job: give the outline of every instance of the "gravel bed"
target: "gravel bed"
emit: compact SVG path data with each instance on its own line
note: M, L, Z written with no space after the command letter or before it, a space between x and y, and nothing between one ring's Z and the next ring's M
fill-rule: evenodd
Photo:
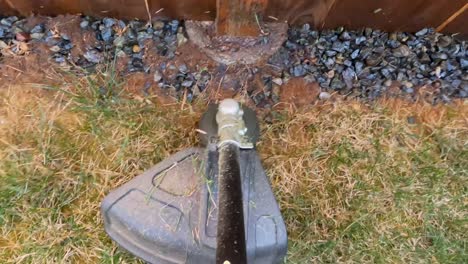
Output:
M352 31L341 28L334 30L315 31L307 23L301 27L294 27L289 30L288 39L280 50L270 58L267 64L253 66L252 72L262 74L261 78L268 91L267 96L255 94L254 102L258 104L263 100L277 101L278 96L276 87L286 83L292 78L303 78L309 82L318 82L322 92L319 98L328 98L329 94L336 93L368 100L372 100L398 89L400 94L412 98L421 87L431 87L434 102L449 102L454 98L468 98L468 57L467 42L452 36L436 33L434 29L425 28L415 33L396 32L390 33L367 28L362 30ZM178 58L177 48L187 42L183 22L176 20L156 21L150 24L140 21L124 21L111 18L96 19L91 17L81 17L79 28L84 32L92 32L97 41L86 46L85 50L77 56L73 56L71 51L75 45L69 35L58 32L53 28L48 28L46 22L28 26L27 20L12 16L0 18L0 64L2 56L14 55L24 55L28 49L26 43L45 43L50 51L50 57L55 63L71 65L92 71L96 65L125 57L128 61L124 74L140 72L153 76L154 81L162 89L172 88L180 94L185 94L190 97L206 88L216 69L195 70L181 64L175 69L166 69L166 62L153 69L144 63L145 45L151 41L157 54L167 62ZM275 71L261 71L266 67L273 67ZM165 74L167 70L176 71L169 77Z

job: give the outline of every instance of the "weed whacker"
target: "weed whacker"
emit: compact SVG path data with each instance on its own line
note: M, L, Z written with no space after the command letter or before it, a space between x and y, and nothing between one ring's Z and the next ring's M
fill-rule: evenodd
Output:
M175 154L109 194L102 203L101 209L104 220L105 230L113 240L136 256L150 263L159 264L192 263L208 263L233 264L282 263L287 251L287 236L284 222L266 176L254 147L259 135L258 123L254 112L230 98L217 105L211 105L200 121L200 129L204 132L201 139L206 148L191 148Z

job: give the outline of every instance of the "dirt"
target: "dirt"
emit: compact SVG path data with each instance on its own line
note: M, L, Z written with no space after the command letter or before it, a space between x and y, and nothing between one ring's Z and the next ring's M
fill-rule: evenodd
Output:
M54 84L57 80L55 74L54 66L48 61L48 56L43 52L41 52L41 48L39 47L30 50L29 54L23 56L5 57L0 63L0 86L8 86L12 84L25 83L33 83L40 82L43 84Z
M70 70L70 68L61 66L52 61L50 47L43 42L38 42L33 40L23 44L28 48L24 55L19 56L10 52L7 56L3 56L0 60L0 86L10 86L11 84L26 83L39 83L43 85L54 85L59 83L64 79L62 72ZM52 18L48 17L34 16L29 17L25 25L25 30L29 30L38 24L43 23L49 28L53 29L59 34L65 34L69 36L74 46L71 51L71 55L74 60L84 53L88 45L98 43L92 32L85 32L80 29L79 24L80 18L77 16L67 15L65 16L59 16Z
M169 78L171 74L170 70L171 66L178 68L182 65L185 64L190 71L193 72L201 71L203 69L214 69L217 65L203 53L199 52L197 48L191 43L187 43L179 47L177 51L176 57L172 60L168 60L168 59L157 54L156 43L152 41L146 41L144 47L145 54L143 58L144 64L150 67L150 71L154 73L155 70L161 70L161 65L165 64L165 69L161 71L164 76Z
M268 23L262 30L262 34L258 37L244 37L222 36L216 36L214 23L209 21L186 21L186 27L187 33L192 42L211 58L216 61L228 65L235 64L240 62L244 64L254 64L264 62L279 49L287 37L287 24L283 23Z
M293 78L288 82L281 87L280 94L280 104L301 106L308 105L314 103L317 99L320 93L320 86L316 83L310 83L302 78Z
M83 31L80 27L80 17L73 15L61 15L53 18L49 18L47 24L47 28L54 29L59 34L64 34L68 36L71 40L74 46L71 50L71 56L75 59L86 52L87 47L91 46L95 46L99 43L96 38L94 33L90 31Z

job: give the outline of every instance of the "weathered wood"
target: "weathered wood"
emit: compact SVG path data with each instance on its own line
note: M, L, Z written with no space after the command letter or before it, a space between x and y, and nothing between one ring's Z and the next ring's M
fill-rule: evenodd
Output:
M17 12L12 8L10 6L6 1L0 1L0 16L2 13L11 14L16 14Z
M216 30L218 35L245 36L258 36L261 30L260 19L268 4L268 0L217 0Z
M464 39L468 39L468 25L467 27L468 19L468 7L467 9L468 2L461 11L462 10L461 14L458 11L447 20L448 24L447 24L443 27L444 28L440 27L441 31L449 32L457 34L457 37Z
M350 28L359 28L368 27L377 28L390 31L401 30L413 32L425 27L432 27L436 28L455 12L466 4L466 0L452 0L448 1L430 0L382 0L378 1L372 0L337 0L324 21L323 28L334 28L340 26L344 26Z
M273 21L268 17L273 17L277 19L282 22L286 21L291 24L297 25L300 24L309 23L311 26L316 27L320 26L326 18L329 11L333 5L337 0L270 0L266 12L266 21Z
M214 20L216 16L216 5L220 3L225 10L224 14L219 14L219 18L230 18L224 22L224 28L220 27L220 31L226 32L230 30L243 34L251 35L258 34L258 26L253 15L243 11L239 15L247 18L244 23L245 29L229 28L230 21L234 21L236 10L252 11L252 4L261 3L258 12L263 13L263 20L272 22L278 20L282 22L287 21L292 24L310 23L313 28L333 28L339 26L345 26L352 29L367 27L377 28L388 31L400 30L407 31L415 31L425 27L438 27L466 4L466 0L378 0L245 0L148 0L151 13L153 17L165 17L181 19L202 20ZM54 15L68 13L82 13L95 16L110 16L125 19L139 18L145 21L148 17L144 0L0 0L0 15L15 14L29 15L33 12L46 15ZM468 20L467 10L445 26L442 32L468 34ZM230 9L232 4L235 9Z
M461 15L468 9L468 3L466 3L463 7L458 10L448 18L439 26L437 27L437 31L441 31L445 28L452 22L458 18Z
M69 13L72 14L80 13L98 17L117 17L123 19L140 19L144 20L148 18L144 0L0 0L0 15L12 15L19 14L25 16L32 14L49 15L56 15ZM216 0L148 0L152 17L165 18L181 19L204 20L214 20L216 12Z

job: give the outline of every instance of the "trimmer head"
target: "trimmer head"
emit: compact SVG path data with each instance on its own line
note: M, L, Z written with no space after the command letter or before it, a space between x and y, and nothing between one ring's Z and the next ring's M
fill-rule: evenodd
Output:
M110 193L104 200L101 207L106 233L121 246L136 256L150 263L160 264L191 263L215 263L218 219L218 151L202 148L190 148L177 153ZM241 178L247 259L249 263L281 263L287 251L287 238L285 226L281 214L258 156L254 149L239 151L240 178Z

